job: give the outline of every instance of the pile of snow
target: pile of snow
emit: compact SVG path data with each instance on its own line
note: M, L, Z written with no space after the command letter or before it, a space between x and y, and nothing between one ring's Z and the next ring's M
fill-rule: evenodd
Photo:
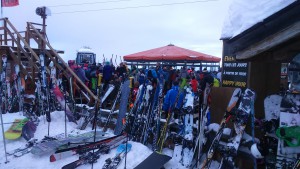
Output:
M63 167L63 166L76 160L78 160L79 155L75 155L55 162L50 162L50 155L38 156L34 155L30 153L24 155L20 157L7 156L9 162L5 164L6 160L5 157L2 132L0 134L0 168L3 169L54 169L58 169ZM126 168L132 169L140 163L149 156L152 152L149 148L144 145L140 143L129 141L130 144L132 144L132 148L127 157ZM51 113L50 136L54 136L65 132L65 116L64 111L56 111ZM40 122L35 133L35 138L40 140L48 135L48 124L44 116L39 117ZM8 114L3 114L4 126L5 131L10 127L12 122L16 119L21 119L25 117L19 113L6 113ZM7 147L7 151L11 151L15 149L23 146L26 144L26 140L22 137L16 140L6 140ZM77 125L66 121L67 131L68 134L72 133L77 134L84 133L92 130L92 126L90 124L86 130L76 130ZM94 165L94 168L101 168L105 162L106 158L114 157L116 153L116 148L111 150L109 154L102 155ZM185 167L179 167L178 162L170 160L166 165L166 169L176 168L180 169ZM77 168L82 169L90 169L92 164L85 164ZM170 156L172 156L173 151L169 149L165 149L164 153ZM118 168L124 168L125 160L123 160L120 164ZM108 133L108 135L112 135L112 133Z
M229 8L227 17L225 18L222 30L221 39L229 39L234 37L256 24L263 21L265 19L271 15L279 11L292 3L296 1L297 0L250 0L252 1L244 0L233 0L233 1Z

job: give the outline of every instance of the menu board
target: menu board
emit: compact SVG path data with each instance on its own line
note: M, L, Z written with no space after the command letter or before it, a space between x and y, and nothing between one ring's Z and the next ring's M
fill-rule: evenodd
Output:
M222 82L222 86L225 87L233 87L246 88L247 86L248 67L248 63L246 62L242 62L236 61L235 57L227 56L226 55L223 59L223 67Z

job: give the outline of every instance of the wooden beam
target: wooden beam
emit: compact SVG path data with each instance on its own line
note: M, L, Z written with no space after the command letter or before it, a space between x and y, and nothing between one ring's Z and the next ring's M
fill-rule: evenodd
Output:
M25 75L26 75L32 79L32 78L28 73L28 72L21 63L20 58L17 57L14 52L12 48L10 46L9 51L11 56L15 62L16 63L20 66L21 72L19 72Z
M42 36L37 30L31 23L29 23L30 27L34 28L33 29L39 37L49 48L54 54L62 63L68 71L68 73L69 73L75 78L77 83L79 83L81 87L82 87L87 91L90 96L94 98L94 100L99 101L99 97L98 99L97 96L96 97L92 91L91 93L91 91L79 78L64 61L52 47Z
M236 53L236 59L247 59L257 55L268 50L277 46L289 40L298 36L300 36L300 22L298 22L293 25L277 33L272 35L257 43L252 45L245 49Z
M11 37L14 42L16 42L17 46L18 48L19 46L19 48L28 59L28 60L32 60L32 58L27 54L27 50L26 52L25 49L20 45L22 44L17 43L17 41L13 35L12 34L10 30L8 29L7 28L7 32ZM39 70L39 69L36 64L31 65L38 70ZM35 52L34 54L36 55Z

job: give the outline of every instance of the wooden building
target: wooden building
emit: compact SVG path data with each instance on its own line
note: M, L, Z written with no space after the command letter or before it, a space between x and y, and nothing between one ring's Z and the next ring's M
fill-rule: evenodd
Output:
M296 55L300 53L300 1L295 1L286 7L246 30L233 38L227 39L223 39L223 65L222 80L223 86L230 87L234 87L251 88L255 90L257 94L257 99L255 103L256 111L256 118L264 118L264 111L263 102L265 97L271 94L279 93L282 87L287 87L286 80L284 84L281 78L282 65L290 62Z

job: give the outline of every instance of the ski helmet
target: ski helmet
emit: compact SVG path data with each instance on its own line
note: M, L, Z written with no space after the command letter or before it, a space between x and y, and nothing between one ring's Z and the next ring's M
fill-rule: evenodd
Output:
M53 67L54 65L55 64L51 61L49 65L49 67Z
M263 158L263 157L260 152L258 148L256 143L252 145L251 148L251 153L254 157L258 159Z

